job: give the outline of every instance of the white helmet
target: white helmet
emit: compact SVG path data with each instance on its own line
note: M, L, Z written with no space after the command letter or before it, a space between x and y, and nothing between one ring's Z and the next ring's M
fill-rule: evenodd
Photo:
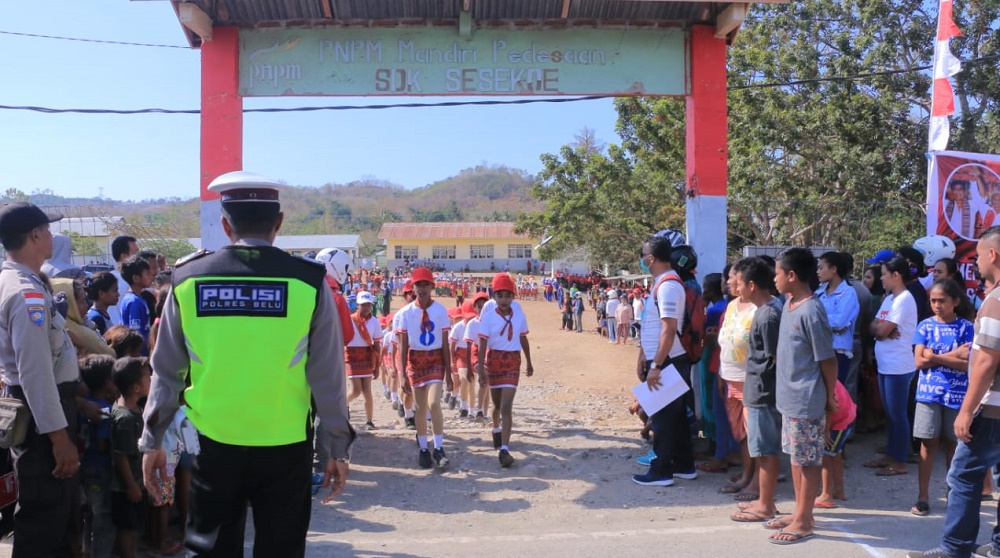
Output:
M368 291L359 291L356 296L356 302L358 305L365 304L376 304L376 297Z
M930 235L918 239L913 243L913 248L923 254L925 265L932 266L938 261L944 258L954 258L956 251L955 243L950 238L940 235Z
M325 265L327 274L332 279L341 285L345 284L349 277L349 273L352 263L350 256L342 250L335 248L327 248L318 253L315 260Z

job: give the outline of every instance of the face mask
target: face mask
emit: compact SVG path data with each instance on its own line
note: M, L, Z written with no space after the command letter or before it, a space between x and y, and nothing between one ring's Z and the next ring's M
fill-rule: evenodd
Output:
M640 259L640 267L643 272L647 274L651 273L651 272L649 268L645 262L645 258L643 257L641 258Z

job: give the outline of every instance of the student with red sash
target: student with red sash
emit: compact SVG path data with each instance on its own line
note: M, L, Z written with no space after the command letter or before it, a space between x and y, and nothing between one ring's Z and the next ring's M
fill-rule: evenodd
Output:
M432 272L426 268L414 268L411 278L417 298L399 312L400 327L397 333L402 368L405 372L403 379L404 392L413 394L416 405L416 425L420 468L430 468L434 462L440 467L446 466L449 461L443 448L443 417L441 405L442 382L446 384L448 391L452 391L451 361L447 338L451 329L446 308L431 298L435 285ZM434 445L433 454L428 450L427 427L427 412L429 408L431 413Z
M404 418L404 422L407 429L416 430L416 425L414 411L413 395L403 390L403 379L405 372L402 366L401 353L399 347L399 339L397 334L401 326L402 313L415 298L413 290L412 281L406 280L402 290L402 296L406 304L396 313L391 321L391 328L393 332L393 342L392 349L395 374L394 383L397 388L401 402L397 409L400 418Z
M458 358L456 355L456 348L457 340L464 336L464 319L461 303L457 306L448 308L448 313L451 329L449 335L448 344L451 357L451 367L452 383L454 392L445 392L444 401L449 407L449 409L454 409L460 404L461 383L458 365Z
M381 348L382 332L377 319L371 314L376 301L374 296L366 291L360 291L357 295L358 310L350 316L353 332L353 339L345 345L346 371L347 377L351 382L351 391L347 400L349 404L358 397L363 395L367 430L375 430L376 428L372 420L374 403L371 384L373 378L377 378L379 359Z
M467 344L466 359L470 367L470 371L477 371L480 360L478 349L479 338L478 336L481 310L489 299L489 295L484 292L477 292L472 301L472 311L466 314L467 319L464 338ZM470 414L478 424L485 424L485 415L489 402L489 386L477 383L470 387L470 391L478 384L478 391L475 396L474 408L470 409ZM474 380L471 374L468 378L470 382Z
M480 317L478 350L480 361L477 367L480 384L488 383L494 406L492 416L494 449L498 449L501 467L509 467L515 462L508 448L512 424L512 406L519 380L522 350L526 361L526 375L531 378L533 370L527 336L529 332L526 318L519 305L513 305L516 286L507 273L500 273L493 277L492 286L495 307L486 307Z
M465 301L458 309L459 321L453 325L450 337L452 349L453 366L456 372L457 383L459 387L458 394L460 409L459 418L466 418L470 416L470 412L474 405L473 400L474 391L468 358L469 354L469 343L464 339L468 321L476 315L471 301Z

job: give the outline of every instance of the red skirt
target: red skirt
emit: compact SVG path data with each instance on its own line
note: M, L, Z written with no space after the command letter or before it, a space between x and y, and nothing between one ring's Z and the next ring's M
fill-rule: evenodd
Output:
M455 355L454 359L455 365L456 370L464 369L468 369L469 365L466 358L466 348L456 347Z
M384 366L387 372L393 370L393 353L388 352L384 352L382 356Z
M423 387L432 383L440 383L444 381L445 370L443 364L442 354L440 350L425 351L419 351L410 349L408 353L408 362L407 373L410 383L413 388Z
M521 356L521 351L512 351L488 350L486 354L486 364L488 384L491 389L507 387L517 388L520 374Z
M369 346L361 347L351 347L349 346L345 348L347 377L352 379L369 378L373 376L374 372L374 355L373 348Z

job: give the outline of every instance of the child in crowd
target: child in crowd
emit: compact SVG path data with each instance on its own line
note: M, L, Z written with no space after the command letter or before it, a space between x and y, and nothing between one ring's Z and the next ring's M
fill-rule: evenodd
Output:
M116 352L116 358L129 357L140 357L143 344L143 338L138 332L126 326L119 325L117 326L112 326L104 333L104 338L108 345Z
M817 260L808 249L790 248L782 253L777 260L775 280L778 291L787 296L780 323L779 341L776 356L776 407L782 415L782 450L791 457L793 484L797 507L793 515L770 520L764 525L780 530L770 536L770 542L781 545L793 544L814 537L815 520L813 514L814 500L820 489L827 416L837 412L836 393L837 363L829 323L824 307L812 294L818 286L816 274Z
M492 433L494 449L500 450L498 456L501 467L508 468L515 462L508 449L512 424L512 406L519 380L522 350L526 361L526 376L531 377L534 373L527 336L529 331L526 318L519 306L514 306L515 285L507 273L499 273L493 277L492 286L495 307L484 311L480 318L477 373L481 384L488 384L494 406L492 417L493 428Z
M822 481L822 493L816 499L813 505L817 508L830 509L838 507L835 500L847 500L844 481L844 459L843 450L847 440L853 436L857 408L845 386L838 380L835 393L838 407L837 412L830 416L827 430L823 460Z
M453 390L450 357L446 339L450 329L446 308L431 297L435 284L432 272L426 268L415 268L411 276L416 299L400 311L400 328L397 332L402 368L405 372L403 387L405 392L412 392L416 405L416 429L419 448L418 461L421 468L431 468L435 462L439 468L450 463L443 448L444 428L441 400L442 382L449 391ZM427 410L431 413L434 449L432 455L428 448L427 425Z
M394 333L394 344L393 348L395 369L397 374L397 384L399 388L401 403L398 410L399 416L403 418L407 429L416 430L416 425L414 401L412 390L408 392L404 389L406 370L404 369L400 347L400 339L399 332L402 326L404 312L415 299L412 280L406 280L402 290L402 296L406 304L394 316L392 322L392 329Z
M471 301L467 301L460 304L450 335L450 340L453 366L456 372L457 384L459 388L458 400L460 410L459 414L460 418L467 418L472 407L474 390L472 382L468 379L470 370L467 358L468 354L468 343L465 339L465 332L470 313L474 314Z
M377 367L380 361L379 356L381 351L382 333L377 320L372 314L376 298L367 291L360 291L357 296L358 311L351 315L353 334L351 341L345 345L345 353L347 376L350 381L351 391L347 399L348 404L359 396L363 396L366 421L365 426L366 430L376 430L373 422L374 400L371 382L377 375Z
M950 468L951 461L958 443L953 426L968 388L968 358L974 332L973 323L955 314L964 297L963 288L948 278L934 283L929 290L928 296L934 316L923 321L918 325L913 341L914 345L915 363L919 371L913 436L921 441L918 471L918 498L911 511L914 515L925 516L929 514L929 483L938 447L944 445L946 469Z
M102 337L112 323L108 308L118 304L120 294L118 290L117 278L109 272L98 272L88 279L85 284L87 291L87 297L92 306L85 316L95 324L98 331Z
M89 510L89 519L84 528L84 549L89 549L91 558L110 558L114 542L114 526L112 522L111 491L112 476L111 431L111 416L112 406L119 396L119 392L112 379L115 358L105 355L92 355L80 360L80 377L90 392L86 399L100 406L102 418L98 423L91 422L82 417L79 422L81 429L80 439L82 444L80 477ZM117 290L117 280L112 284Z
M460 304L447 309L450 328L449 338L447 343L451 359L451 369L445 373L451 374L454 393L449 390L444 392L444 403L448 405L450 409L455 409L458 405L460 397L460 381L455 354L455 325L463 321L461 305Z
M471 369L478 370L480 359L478 348L479 338L480 317L483 309L490 297L487 293L480 291L472 298L472 312L466 324L465 337L468 348L467 360ZM477 381L478 389L476 397L476 407L472 409L475 420L478 424L485 424L485 414L488 410L489 402L489 387Z
M114 365L112 377L120 395L112 409L111 443L114 469L111 485L112 495L112 519L117 532L117 545L120 558L132 558L136 556L141 514L142 490L143 483L141 465L142 455L138 448L138 440L143 428L142 410L137 402L149 394L151 370L147 360L143 358L124 357L117 360Z
M151 286L154 274L147 260L134 256L122 264L122 277L129 285L129 292L122 296L119 307L121 311L123 324L138 332L143 340L141 353L144 357L149 355L149 333L151 325L151 313L150 308L142 296L142 292Z
M378 318L379 325L381 329L382 341L378 357L380 361L379 367L380 371L379 377L381 382L385 399L393 402L391 380L389 363L385 357L389 354L387 345L390 343L389 334L389 316L385 314Z

